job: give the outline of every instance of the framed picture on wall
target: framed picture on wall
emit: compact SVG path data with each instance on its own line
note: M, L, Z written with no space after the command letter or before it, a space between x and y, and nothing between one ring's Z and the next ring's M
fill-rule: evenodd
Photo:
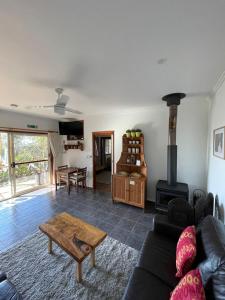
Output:
M218 157L222 159L225 159L225 145L224 147L225 139L225 127L222 127L214 130L213 147L213 152L214 156Z

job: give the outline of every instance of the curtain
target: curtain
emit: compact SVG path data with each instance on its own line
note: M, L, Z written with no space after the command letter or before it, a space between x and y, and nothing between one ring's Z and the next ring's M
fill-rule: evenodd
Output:
M49 133L48 134L49 142L50 146L54 159L54 167L53 165L54 170L61 164L62 160L63 147L62 140L61 136L57 133L51 133L53 132Z

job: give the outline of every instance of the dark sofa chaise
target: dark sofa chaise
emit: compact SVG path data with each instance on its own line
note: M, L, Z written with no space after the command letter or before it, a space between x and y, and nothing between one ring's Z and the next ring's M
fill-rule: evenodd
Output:
M6 274L0 271L0 300L22 300L22 299L21 295L17 292L15 287L7 278Z
M156 214L155 218L153 231L149 232L142 248L138 264L134 269L124 295L123 300L165 300L170 298L170 294L180 280L175 277L176 269L176 246L181 230L177 226L163 222ZM199 227L197 235L197 256L193 265L193 269L200 265L200 271L202 272L203 280L210 278L207 283L205 289L207 300L220 300L225 299L225 228L223 223L211 216L207 216L202 222Z

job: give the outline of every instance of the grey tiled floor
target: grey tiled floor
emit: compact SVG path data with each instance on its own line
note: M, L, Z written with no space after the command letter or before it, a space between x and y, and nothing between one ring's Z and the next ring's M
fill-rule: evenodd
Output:
M86 221L100 228L108 233L108 235L130 246L139 250L141 247L147 232L152 229L153 213L144 213L142 209L137 208L119 203L113 204L111 198L111 194L106 192L95 192L91 190L84 190L82 189L77 192L73 189L69 197L63 187L55 193L54 188L47 188L10 200L0 202L0 251L4 251L15 243L23 239L38 230L39 225L58 213L65 211Z

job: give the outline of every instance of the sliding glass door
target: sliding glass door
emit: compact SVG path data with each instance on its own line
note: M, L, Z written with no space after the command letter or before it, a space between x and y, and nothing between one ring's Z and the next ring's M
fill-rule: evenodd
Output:
M2 151L0 147L1 154L0 167L0 199L5 199L45 185L49 183L49 166L48 155L49 151L48 142L48 137L46 134L12 133L6 133L2 132L0 136L2 143Z
M15 133L12 135L13 147L13 159L12 166L14 175L13 177L15 181L15 194L17 194L36 187L45 184L49 183L48 160L48 139L47 135L39 135L19 133Z

